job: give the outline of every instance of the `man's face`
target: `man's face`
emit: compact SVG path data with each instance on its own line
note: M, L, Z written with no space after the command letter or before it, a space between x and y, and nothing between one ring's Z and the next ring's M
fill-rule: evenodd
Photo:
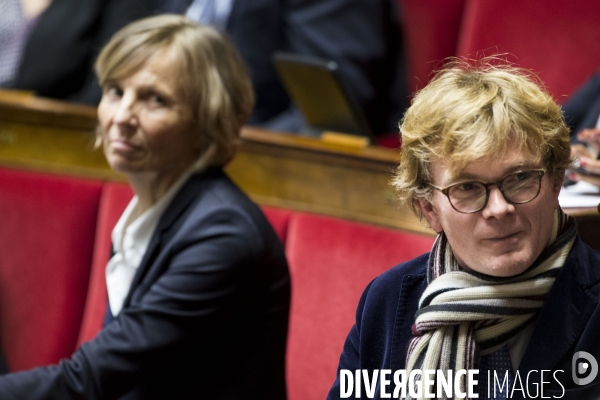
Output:
M433 191L432 201L418 200L417 204L432 227L437 233L444 231L452 248L455 257L462 268L469 269L488 275L505 277L519 274L528 268L536 259L548 243L552 232L554 211L558 206L558 195L561 185L560 181L554 183L546 174L542 179L540 193L533 201L525 204L510 204L505 199L497 186L491 186L488 202L482 210L472 214L459 213L451 205L448 198L438 190ZM508 150L503 157L488 157L468 164L455 179L451 177L449 164L439 159L432 164L433 184L440 187L466 181L477 181L488 183L500 181L507 175L520 170L541 168L540 164L532 164L533 157L525 151L514 148Z

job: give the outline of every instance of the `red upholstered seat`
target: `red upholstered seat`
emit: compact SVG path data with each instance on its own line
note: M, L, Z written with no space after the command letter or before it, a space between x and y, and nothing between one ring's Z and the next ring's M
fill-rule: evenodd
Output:
M101 202L98 215L98 222L94 247L94 252L88 294L85 306L85 310L78 341L78 346L94 337L101 330L107 303L107 293L105 275L106 265L110 256L111 242L111 232L133 195L131 188L127 184L111 183L106 183L102 189Z
M561 103L594 72L600 68L600 25L597 20L600 13L600 2L585 0L484 0L467 0L459 42L458 54L462 56L474 56L479 54L509 53L508 60L535 71L545 83L557 101Z
M87 290L101 186L100 182L36 173L23 172L0 169L0 342L11 372L58 362L62 358L69 357L75 349Z
M425 86L430 80L432 71L442 66L441 61L448 57L456 55L457 46L462 19L465 0L398 0L403 25L405 32L409 79L409 90L413 92Z
M337 367L344 341L353 323L358 300L366 285L375 277L393 266L430 250L433 242L432 237L402 232L336 219L295 212L291 217L288 229L286 249L292 276L292 301L287 356L287 376L289 400L309 400L324 399L334 381Z
M292 215L292 211L284 209L265 206L262 206L261 208L267 219L270 223L280 239L283 244L286 244L288 226L290 217Z

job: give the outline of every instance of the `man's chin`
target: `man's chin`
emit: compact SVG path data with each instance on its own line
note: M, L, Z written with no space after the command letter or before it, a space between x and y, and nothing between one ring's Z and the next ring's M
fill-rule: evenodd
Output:
M490 255L487 257L482 257L477 264L477 269L473 268L477 272L496 277L508 277L520 274L526 270L533 262L528 256L520 251L515 251L513 252L505 253L498 255Z

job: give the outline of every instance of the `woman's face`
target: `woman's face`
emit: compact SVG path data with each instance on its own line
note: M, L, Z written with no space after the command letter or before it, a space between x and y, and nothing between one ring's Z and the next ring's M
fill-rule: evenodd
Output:
M127 174L131 178L146 176L169 184L174 182L200 155L201 147L201 137L193 122L191 107L186 100L177 78L179 70L175 64L173 55L167 51L162 51L152 56L139 70L126 78L106 83L103 88L103 95L98 108L98 113L105 156L112 169Z

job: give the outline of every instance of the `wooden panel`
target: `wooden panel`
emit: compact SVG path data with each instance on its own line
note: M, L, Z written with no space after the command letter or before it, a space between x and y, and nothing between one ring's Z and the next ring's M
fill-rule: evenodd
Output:
M323 214L391 227L430 233L409 211L399 209L389 181L398 156L397 152L377 147L355 148L304 137L247 128L242 131L242 140L237 157L226 169L234 181L256 201L261 204ZM17 168L111 180L124 181L125 177L110 170L101 152L93 147L97 122L95 108L34 97L28 92L0 91L0 165Z
M407 210L399 209L394 190L389 184L391 173L398 155L395 151L373 147L363 149L340 148L308 138L302 138L247 128L243 132L244 140L239 153L227 169L234 180L259 203L312 212L408 230L431 233Z
M238 156L225 168L235 182L260 204L311 212L406 230L432 234L410 211L399 207L395 194L389 182L398 159L398 151L376 147L354 148L310 138L249 128L244 128ZM30 93L0 90L0 165L17 168L88 177L98 179L125 181L125 176L110 170L101 151L93 148L97 123L95 108L34 97ZM582 227L581 233L586 241L600 240L595 233L600 216L595 209L566 210L570 214L576 216Z

